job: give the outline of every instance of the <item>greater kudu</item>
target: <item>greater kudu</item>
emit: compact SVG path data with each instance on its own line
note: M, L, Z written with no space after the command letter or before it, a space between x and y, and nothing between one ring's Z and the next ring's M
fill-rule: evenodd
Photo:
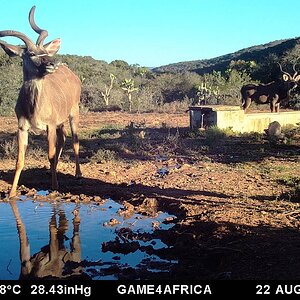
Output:
M35 44L24 34L20 32L11 30L0 31L0 37L10 36L19 38L25 43L25 47L15 46L4 42L0 40L0 45L9 56L20 56L23 61L23 84L20 90L15 109L18 120L18 155L15 174L9 197L14 197L17 193L17 187L20 175L24 166L25 154L28 143L28 133L29 129L36 133L40 131L46 131L48 139L48 154L52 177L52 189L58 189L57 175L56 172L57 163L62 151L66 137L66 131L64 127L64 122L69 118L70 126L72 134L76 165L75 177L81 177L79 161L79 142L77 133L79 118L79 105L81 90L81 83L79 78L64 64L58 64L54 63L51 57L59 51L60 43L60 39L56 39L44 45L43 42L48 35L47 31L40 28L35 23L34 18L35 6L33 6L29 13L29 22L33 30L39 34L39 36Z
M280 70L282 73L282 80L277 82L276 81L265 84L249 84L245 85L241 88L242 100L242 105L245 112L249 108L252 101L258 104L264 104L269 103L271 112L279 112L280 102L284 101L288 101L290 97L290 92L297 87L298 81L300 80L300 76L295 68L296 64L293 65L293 71L295 72L293 76L287 72L283 71L281 66L279 63Z

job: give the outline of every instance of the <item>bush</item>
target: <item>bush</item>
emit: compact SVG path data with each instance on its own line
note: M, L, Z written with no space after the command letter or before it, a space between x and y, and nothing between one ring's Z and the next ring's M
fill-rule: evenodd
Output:
M4 142L0 144L0 152L2 157L8 159L16 159L17 157L18 149L18 145L17 138L13 138L13 139L5 141Z
M210 147L215 147L221 145L224 141L227 136L232 136L234 133L231 128L221 129L216 126L212 126L208 128L207 128L205 132L205 140L206 144Z
M114 151L107 149L99 148L96 153L94 153L90 160L95 163L103 163L111 161L115 161L116 159L116 155L115 151Z

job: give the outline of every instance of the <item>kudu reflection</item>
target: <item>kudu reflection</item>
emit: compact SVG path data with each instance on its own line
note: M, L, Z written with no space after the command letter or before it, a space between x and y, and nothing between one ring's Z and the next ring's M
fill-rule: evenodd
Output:
M73 225L73 234L70 245L70 251L65 246L65 235L68 229L68 221L64 212L60 209L57 213L54 208L49 224L49 229L50 235L49 240L49 244L42 247L40 251L31 256L30 251L30 244L27 235L25 226L19 213L16 201L12 200L10 202L16 222L20 245L20 250L21 270L20 279L51 278L65 278L78 277L82 278L83 274L80 264L81 260L81 252L79 232L80 219L79 214L75 213L72 221ZM58 216L58 223L57 220L57 214Z

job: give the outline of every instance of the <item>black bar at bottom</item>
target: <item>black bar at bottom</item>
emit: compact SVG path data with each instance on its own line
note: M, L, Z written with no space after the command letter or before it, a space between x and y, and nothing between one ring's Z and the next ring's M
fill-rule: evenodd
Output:
M29 296L33 298L43 297L52 298L69 295L78 298L84 299L99 298L99 295L107 294L111 297L119 297L140 295L155 296L169 296L202 297L207 297L218 296L222 297L233 296L258 296L260 297L270 295L300 295L300 281L256 281L258 280L250 281L191 281L143 281L101 281L78 281L56 280L22 281L6 281L0 281L0 298L16 296Z

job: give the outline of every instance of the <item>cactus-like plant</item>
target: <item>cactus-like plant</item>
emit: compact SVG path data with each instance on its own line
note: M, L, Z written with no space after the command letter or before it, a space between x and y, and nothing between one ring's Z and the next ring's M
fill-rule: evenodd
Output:
M121 88L126 92L128 98L129 104L129 110L131 113L132 109L132 94L133 92L138 90L138 88L134 87L134 80L132 79L124 79L121 84Z

